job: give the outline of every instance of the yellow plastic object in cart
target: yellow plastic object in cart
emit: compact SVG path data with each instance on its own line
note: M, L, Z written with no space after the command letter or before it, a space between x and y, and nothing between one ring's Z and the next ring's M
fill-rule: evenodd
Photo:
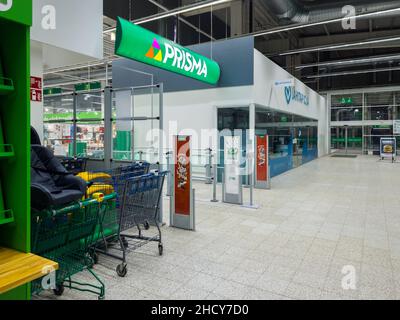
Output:
M94 182L98 179L103 180L111 180L111 176L109 174L103 173L82 172L77 175L78 176L87 182L93 182L95 183L90 186L89 186L86 192L86 198L90 198L91 197L96 193L100 193L100 192L106 195L108 195L114 193L114 188L112 185L104 183L98 182L99 183Z
M102 184L94 184L88 188L86 193L88 197L89 196L93 195L96 193L102 192L103 193L107 195L114 193L114 189L112 185Z
M77 175L77 176L88 182L90 182L97 179L111 179L111 177L109 174L103 173L96 173L86 172L82 172Z
M92 197L92 198L96 200L100 203L104 201L104 193L94 193Z

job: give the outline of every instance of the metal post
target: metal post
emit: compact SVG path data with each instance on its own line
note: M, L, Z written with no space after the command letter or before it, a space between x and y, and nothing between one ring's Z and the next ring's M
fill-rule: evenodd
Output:
M213 197L211 201L212 202L218 202L217 197L216 199L217 187L217 164L215 163L212 167L213 175L212 179L213 187Z
M250 189L250 206L253 206L253 191L254 187L253 182L253 178L252 161L252 157L253 156L249 155L248 162L248 173Z
M112 89L108 86L104 91L104 120L105 118L104 125L104 159L106 166L106 168L111 169L112 153Z
M253 162L254 158L252 153L251 155L248 155L247 162L247 172L249 179L249 184L250 200L249 204L245 204L241 206L252 209L257 209L260 207L259 206L254 204L254 197L253 195L254 191L253 172L252 168L253 166Z
M192 192L192 200L191 198L192 214L193 216L191 228L192 231L196 231L195 222L195 190L193 187Z
M73 141L72 139L73 147L73 155L68 155L71 157L76 157L77 155L77 94L75 90L73 93L73 130L72 135Z
M207 149L208 153L208 162L206 166L206 184L211 184L212 182L212 171L211 173L212 167L212 157L213 157L212 153L212 149L210 148Z
M172 153L173 152L168 151L166 154L167 168L168 172L167 179L167 191L166 195L169 196L173 195L172 194L172 172L173 172L170 161L170 157Z
M160 133L163 133L164 126L163 121L163 83L161 83L158 85L159 91L159 127ZM159 139L159 149L158 153L159 157L159 161L162 162L164 146L163 143L163 139Z
M222 172L222 202L225 202L225 178L224 169Z
M131 116L132 120L131 127L131 159L130 159L133 163L135 156L134 150L135 148L134 143L135 125L134 117L135 113L134 106L134 90L132 87L131 90L130 102L131 106Z

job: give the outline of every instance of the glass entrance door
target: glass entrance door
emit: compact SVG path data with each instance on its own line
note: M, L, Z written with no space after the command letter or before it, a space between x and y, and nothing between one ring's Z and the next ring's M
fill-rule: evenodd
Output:
M308 129L306 128L293 128L293 137L292 141L293 149L293 167L296 168L303 164L303 145L306 140L307 142L307 135Z
M343 126L341 127L331 127L331 146L332 152L336 152L354 154L362 154L362 126Z

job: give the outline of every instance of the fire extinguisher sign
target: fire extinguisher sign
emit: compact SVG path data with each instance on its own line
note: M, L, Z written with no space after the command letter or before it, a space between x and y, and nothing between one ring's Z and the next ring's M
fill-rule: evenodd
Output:
M31 101L36 102L42 102L42 78L38 77L31 76L30 79L30 97Z

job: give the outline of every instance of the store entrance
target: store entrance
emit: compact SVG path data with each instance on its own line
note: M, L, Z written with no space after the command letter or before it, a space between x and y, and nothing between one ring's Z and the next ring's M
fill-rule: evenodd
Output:
M331 146L332 152L350 154L362 154L362 126L343 126L341 127L331 127Z

